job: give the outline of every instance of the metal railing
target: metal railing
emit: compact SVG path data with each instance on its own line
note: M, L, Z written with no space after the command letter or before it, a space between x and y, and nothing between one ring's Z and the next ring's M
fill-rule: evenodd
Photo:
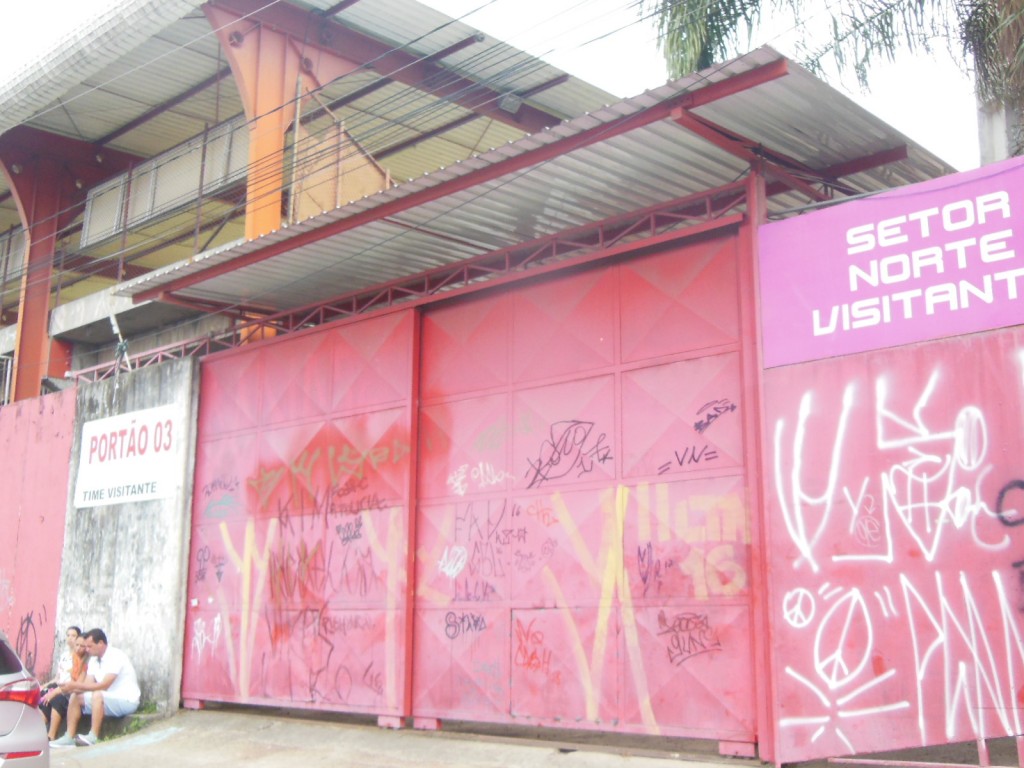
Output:
M591 260L607 258L640 249L666 247L675 241L726 226L738 226L745 212L747 187L744 180L708 192L676 199L656 206L596 222L368 288L355 291L315 304L242 321L225 331L183 341L138 353L119 363L109 362L73 372L79 381L97 381L111 378L123 363L134 369L148 367L169 360L202 356L398 305L436 300L438 295L492 285L503 279L519 279L528 271L532 276L543 269L557 269Z

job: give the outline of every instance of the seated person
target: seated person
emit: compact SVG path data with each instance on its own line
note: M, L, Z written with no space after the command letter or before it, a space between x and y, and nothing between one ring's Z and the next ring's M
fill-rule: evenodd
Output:
M86 649L89 656L86 678L83 682L68 682L61 689L70 695L67 720L68 726L66 735L51 743L55 747L72 746L91 746L99 740L104 716L121 717L134 713L138 708L141 695L135 670L126 654L119 649L108 645L107 638L103 630L96 628L84 634ZM89 734L77 735L77 729L82 713L91 715L91 728Z
M55 741L62 721L66 717L69 704L68 694L63 692L60 686L54 686L49 688L41 698L39 708L49 723L48 731L50 741ZM77 634L74 638L74 652L71 658L71 668L69 674L61 679L61 684L73 681L80 682L85 680L86 676L88 658L85 638Z
M72 670L76 639L81 635L81 629L73 625L68 627L65 633L65 642L64 647L59 658L56 676L51 680L43 685L40 689L44 692L57 687L62 683L67 681L70 677Z
M69 626L65 633L65 643L59 658L55 677L41 686L41 696L39 709L43 716L45 722L49 722L50 711L48 702L59 694L58 690L59 685L71 679L73 670L75 645L76 640L81 634L81 629L76 626ZM52 693L50 700L46 697Z

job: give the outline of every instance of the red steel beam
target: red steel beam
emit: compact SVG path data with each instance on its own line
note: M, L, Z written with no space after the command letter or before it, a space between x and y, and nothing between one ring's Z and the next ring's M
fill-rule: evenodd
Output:
M86 278L97 277L105 277L116 281L118 277L119 265L117 260L106 257L95 259L81 253L66 255L60 267L62 273L71 272L83 274ZM123 267L123 279L133 279L148 273L150 269L126 263ZM61 285L67 287L69 283L61 281Z
M818 173L825 178L839 178L856 173L865 171L908 158L907 145L900 146L861 157L822 169ZM767 193L769 197L789 190L790 186L787 182L775 181L767 184Z
M111 132L94 141L97 145L102 146L125 134L189 99L223 79L231 75L231 67L225 67L210 77L165 102L162 103Z
M311 110L300 118L300 124L305 125L327 113L345 106L394 82L394 78L385 76L345 96L340 97L324 105L319 106ZM427 64L435 63L455 53L483 41L482 35L473 35L433 54L422 58L421 62ZM471 113L474 119L480 116L475 113Z
M342 0L329 8L321 12L322 16L331 17L343 10L356 4L360 0Z
M908 159L908 147L904 144L866 156L832 166L824 172L828 176L839 178L861 172L890 163Z
M819 173L790 159L786 159L788 168L781 164L781 156L772 157L772 153L762 150L757 143L693 114L686 109L682 109L673 115L674 121L688 130L729 153L750 163L762 163L768 174L779 179L808 196L812 201L823 202L830 199L828 195L817 189L796 174L818 179Z
M306 46L319 48L352 62L371 67L381 75L415 87L423 87L424 82L437 77L438 70L435 64L319 15L286 3L268 3L264 0L214 0L213 5L303 41ZM501 109L497 104L505 94L452 72L442 82L430 87L429 92L436 97L449 100L471 110L532 133L562 122L560 118L525 103L514 115ZM317 23L321 28L311 35L310 26Z
M462 126L479 118L476 113L469 113L462 117L428 131L420 133L410 138L396 143L376 152L371 153L373 158L378 161L417 145L428 139L436 137Z
M599 125L571 136L556 140L449 180L320 227L260 248L238 258L174 280L162 286L144 291L133 298L137 302L155 299L160 295L172 293L212 278L265 260L300 247L402 212L547 161L562 155L668 118L679 108L691 108L712 102L736 91L738 79L746 89L788 74L788 64L784 58L698 90L683 92L647 109L622 118L613 123Z
M39 396L41 381L48 375L60 375L65 365L63 345L49 337L48 327L54 257L59 232L75 219L85 204L87 189L121 172L138 158L109 149L99 150L92 144L52 134L22 125L11 129L0 138L0 166L17 203L27 242L19 296L19 319L16 336L13 387L13 400L21 400Z
M219 314L251 320L253 314L269 315L270 311L265 307L255 307L239 304L230 304L208 300L188 299L176 296L165 296L162 302L208 314Z
M394 144L372 154L375 159L379 160L407 149L425 140L438 136L462 126L478 118L475 113L471 113L426 132L421 133L413 137ZM564 83L569 79L569 75L562 75L532 88L516 93L522 98L527 98L535 94Z

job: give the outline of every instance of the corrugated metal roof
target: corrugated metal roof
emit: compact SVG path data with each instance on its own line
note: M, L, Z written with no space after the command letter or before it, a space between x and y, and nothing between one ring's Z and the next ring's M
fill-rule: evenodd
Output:
M107 146L146 158L153 157L242 112L242 102L230 75L170 109L159 111L162 106L229 66L198 0L123 0L0 87L0 131L24 122L42 130L95 142L148 114L157 113L144 123L108 141ZM557 119L579 115L608 101L611 95L413 0L378 0L357 3L332 17L337 22L384 42L416 59L442 51L461 41L473 42L438 61L441 72L453 72L493 89L498 94L550 86L527 97L527 103L550 112ZM455 103L432 95L430 82L419 88L394 82L333 112L356 140L372 154L382 153L382 164L396 180L406 180L523 136L523 129L474 114ZM386 72L363 68L325 86L317 97L322 104L331 102L374 82L385 82ZM18 223L18 215L5 180L0 176L0 230ZM336 4L335 0L293 1L293 5L322 14ZM462 123L434 136L429 133L455 121Z
M176 292L182 298L281 309L305 305L643 208L729 184L746 173L750 164L667 119L617 135L619 120L784 59L767 48L622 101L473 28L411 0L363 0L337 13L333 19L419 59L467 42L442 60L443 71L486 85L494 94L529 93L527 103L568 121L528 136L518 127L473 112L431 92L431 83L415 87L387 79L388 72L363 68L328 84L317 94L318 104L332 104L332 114L307 122L312 133L338 118L361 147L387 168L398 185L247 243L238 240L160 268L204 239L167 236L158 253L141 245L173 229L165 222L133 235L127 244L148 251L134 266L156 267L156 271L114 289L126 297L152 292L187 276L244 259L266 247L302 237L302 245L261 262L208 278ZM116 132L223 70L228 64L196 0L163 1L163 15L144 29L145 45L123 45L110 55L91 56L89 33L69 42L60 61L89 61L89 65L54 86L40 73L41 88L18 81L33 91L34 127L95 142ZM788 75L693 109L693 113L806 166L821 170L900 146L908 147L906 159L843 178L853 192L872 192L949 173L953 169L791 62ZM110 146L148 159L242 112L241 98L229 76L108 142ZM609 133L598 142L409 208L401 204L443 184L592 129ZM807 197L788 191L771 199L771 209L778 212L807 203ZM359 226L318 241L316 232L359 215L368 219ZM12 201L2 202L5 182L0 179L0 227L17 218ZM4 105L26 108L0 83L0 115L11 116ZM290 1L322 15L336 0ZM238 220L217 231L221 240L236 237ZM116 259L110 244L85 254ZM373 218L385 205L401 209L386 218ZM127 0L125 7L145 7L154 0Z
M659 121L620 135L613 133L620 120L785 58L768 47L580 117L252 241L212 251L122 285L117 293L130 296L159 289L186 276L248 257L270 245L277 245L418 193L549 144L594 129L607 128L608 138L534 165L333 236L296 247L280 255L205 280L175 292L184 298L257 304L276 309L293 308L562 231L569 228L728 184L746 174L748 162L713 145L671 120ZM844 177L843 182L860 194L942 175L953 169L790 61L787 75L695 108L693 113L812 168L823 169L905 145L908 159ZM790 191L772 198L770 208L777 211L808 203L807 198Z
M182 93L227 66L216 37L195 0L177 0L177 17L164 12L134 40L90 61L90 66L42 92L35 81L25 84L33 94L31 104L13 92L13 84L0 85L0 112L5 118L0 131L25 120L40 128L94 141ZM530 89L565 76L562 71L412 0L379 0L355 4L332 18L419 58L435 53L475 35L479 41L446 57L441 64L446 71L453 71L502 93ZM147 123L146 131L137 131L131 146L118 139L110 146L150 157L200 132L204 123L215 124L241 112L241 101L230 77L219 88L212 88L171 112L191 119L185 130L167 130L163 114ZM414 116L419 130L430 130L460 108L429 95L429 88L418 90L396 83L359 101L367 123L362 132L371 132L374 127L369 117L375 114L393 121L404 114L407 125ZM572 77L528 99L560 118L572 117L608 101L610 95ZM97 46L94 37L114 23L104 18L62 46L62 59L74 59ZM390 73L360 70L332 85L335 91L344 94ZM330 0L294 4L324 12L335 3ZM125 0L125 12L154 0ZM358 136L361 126L349 124L348 129Z
M27 120L63 99L70 89L127 55L158 32L199 6L204 0L126 0L116 6L109 6L88 24L72 33L54 47L42 52L36 60L29 62L6 82L0 83L0 133Z

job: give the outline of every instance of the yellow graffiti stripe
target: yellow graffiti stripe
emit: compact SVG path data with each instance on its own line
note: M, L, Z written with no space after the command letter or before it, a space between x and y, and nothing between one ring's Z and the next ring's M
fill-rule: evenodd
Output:
M615 489L614 502L610 491L602 492L600 504L602 511L603 522L601 540L601 548L604 559L604 567L596 623L594 644L591 657L591 670L596 672L593 684L595 691L601 691L604 666L603 662L607 650L609 623L612 614L615 592L623 566L623 526L624 516L618 513L619 500L628 498L628 490L620 486ZM595 719L597 715L597 702L588 701L588 715L593 706Z
M580 564L592 579L601 583L601 592L595 630L595 635L590 662L587 661L578 629L567 607L568 603L556 578L546 565L542 572L559 605L565 607L566 626L572 637L572 650L579 672L579 678L584 688L586 715L589 720L597 720L599 713L599 700L607 643L608 627L613 601L616 582L616 563L621 564L622 543L620 534L616 539L616 517L611 503L612 495L610 489L603 492L599 503L602 514L602 531L599 545L601 566L596 563L562 497L558 492L552 495L552 505Z
M222 585L218 585L217 592L217 600L224 629L225 643L228 655L228 671L230 679L236 690L238 689L238 670L236 666L236 660L235 647L231 641L233 636L232 621L231 622L232 614Z
M637 501L637 515L636 520L637 542L651 541L651 520L650 497L650 489L647 483L639 483L635 490L635 494Z
M578 629L570 610L563 608L562 612L565 619L566 628L571 636L571 650L577 665L579 679L584 689L584 693L587 719L595 720L598 714L597 701L597 694ZM564 605L565 599L558 581L549 567L545 565L542 571L543 576L549 588L555 595L558 603Z
M416 591L416 596L434 605L443 607L449 605L452 601L451 595L435 588L425 583L418 583Z
M660 730L652 708L640 646L635 612L625 575L623 552L623 538L630 490L622 485L615 487L614 500L610 490L603 493L600 501L603 520L600 544L603 561L600 596L591 657L588 663L580 634L557 578L547 565L541 573L561 609L585 698L586 717L593 722L599 717L599 701L615 595L619 596L626 646L637 694L642 721L649 733L659 734ZM557 492L551 498L579 560L596 581L598 571L592 557L564 506L564 501Z
M403 668L398 658L397 615L397 606L400 598L405 606L405 567L400 557L399 540L404 538L398 534L403 529L401 515L403 507L393 507L389 509L388 529L389 533L387 559L388 569L386 593L385 626L385 656L386 706L392 710L398 705L397 693L398 671ZM404 639L404 621L402 627Z
M594 581L600 580L598 567L586 545L566 504L560 493L556 492L551 496L552 505L556 512L560 523L576 552L577 561Z
M626 648L630 661L642 721L649 733L657 735L660 731L651 703L640 645L635 613L620 547L618 551L618 563L615 570L617 578L617 589L621 606L621 614ZM615 509L616 517L616 528L619 535L618 541L621 542L624 529L629 492L628 488L620 485L617 489ZM667 526L661 524L661 530L666 530Z
M669 495L669 484L665 483L660 483L655 485L655 492L656 498L655 509L655 513L658 523L658 540L662 543L667 542L673 538L673 533L670 521L670 513L671 509Z
M434 541L433 548L429 550L425 547L419 547L416 551L416 562L427 563L438 563L442 556L442 548L449 546L445 543L454 540L453 534L457 509L456 505L447 505L442 520L442 524ZM426 578L416 581L416 596L430 602L435 605L448 605L451 601L451 596L431 586ZM425 518L422 511L418 512L420 525Z
M226 522L221 522L219 527L227 554L241 574L241 622L239 642L239 692L243 699L249 696L252 650L255 644L255 634L258 627L258 622L251 622L252 605L262 605L262 594L266 583L267 569L271 548L277 534L278 522L275 518L269 521L262 554L256 556L255 529L255 520L249 519L246 524L242 555L238 553L232 541ZM258 576L255 591L252 586L252 573L254 563Z

